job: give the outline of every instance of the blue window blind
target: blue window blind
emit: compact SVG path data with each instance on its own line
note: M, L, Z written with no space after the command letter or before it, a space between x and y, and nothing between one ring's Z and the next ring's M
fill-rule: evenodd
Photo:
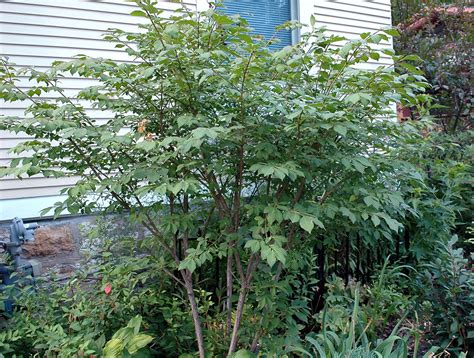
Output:
M263 35L266 39L277 38L281 41L270 46L270 48L277 49L283 48L284 46L291 45L292 41L291 32L286 30L275 31L276 26L280 25L291 19L291 7L290 0L224 0L221 10L224 14L233 15L238 14L247 20L254 33L259 35Z

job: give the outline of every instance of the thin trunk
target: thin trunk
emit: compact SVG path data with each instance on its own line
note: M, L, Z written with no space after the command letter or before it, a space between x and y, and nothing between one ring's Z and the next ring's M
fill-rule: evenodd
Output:
M260 258L254 255L252 255L249 260L247 268L246 276L244 282L242 282L238 301L236 311L236 316L229 347L228 355L232 354L235 350L237 346L238 340L238 333L243 314L244 306L247 293L248 293L253 274L254 273L259 262Z
M231 216L233 232L237 232L240 225L240 205L241 199L242 179L244 164L244 148L242 143L239 148L238 155L240 158L236 170L235 181L235 185L233 197L233 203L232 208L233 212ZM232 298L233 284L232 280L233 260L233 247L236 243L232 240L229 245L227 260L227 270L226 274L227 282L227 301L226 306L227 310L226 335L227 336L231 329L232 325Z
M365 250L365 265L364 280L364 284L367 284L369 281L369 279L371 271L371 265L372 261L370 257L370 247L366 247Z
M395 256L396 260L394 261L398 261L400 258L400 237L398 236L396 236L395 249Z
M243 313L244 305L246 296L248 291L248 287L243 286L242 285L237 304L236 313L236 317L232 333L231 342L229 348L228 355L232 354L235 350L237 346L238 340L238 329L239 329Z
M361 235L357 234L357 254L356 273L356 277L357 281L360 281L361 277L361 269L360 265L361 261L361 251L360 240L360 236Z
M257 329L254 335L254 337L252 341L250 350L252 353L256 353L259 340L262 334L260 329ZM260 319L259 323L259 327L262 325L263 321L263 315Z
M404 238L405 257L406 262L408 262L408 259L410 247L410 240L409 231L407 227L405 227Z
M185 283L186 289L191 307L194 326L195 330L196 340L198 345L199 355L200 358L205 358L205 354L204 341L199 313L193 288L193 277L191 272L187 270L182 270L182 276ZM186 258L189 247L189 230L185 230L182 241L183 247L183 256ZM189 201L188 194L184 194L183 201L183 211L186 215L189 211Z
M226 285L227 289L226 294L227 295L226 302L227 317L225 334L226 338L228 336L232 326L232 288L233 282L232 271L232 267L233 257L231 253L231 249L229 249L227 257L226 276Z
M349 238L350 237L346 236L345 243L345 286L347 286L349 282L349 267L350 249L350 245Z
M382 254L382 248L380 243L378 243L377 246L377 263L381 265L383 265L384 261Z
M318 287L315 299L313 305L315 312L319 312L324 306L324 300L325 282L326 284L325 277L325 249L324 244L322 238L321 241L318 245L316 249L318 266Z
M218 298L218 291L220 287L220 261L219 257L216 258L215 267L215 282L214 291L215 299L217 302Z
M254 337L252 341L250 351L254 353L256 352L259 340L263 331L261 327L263 322L264 316L266 316L268 312L268 305L266 305L265 310L260 319L259 324L255 328L255 332ZM290 230L288 235L288 239L286 248L287 252L289 251L292 246L293 237L296 229L294 224L290 224ZM273 282L278 282L280 277L282 273L283 266L282 262L279 262L275 275L273 277Z
M191 307L194 326L196 339L198 347L199 355L200 358L205 358L205 353L204 340L202 331L201 322L195 296L194 294L191 273L183 272L182 271L182 275L185 282L185 285L189 301Z

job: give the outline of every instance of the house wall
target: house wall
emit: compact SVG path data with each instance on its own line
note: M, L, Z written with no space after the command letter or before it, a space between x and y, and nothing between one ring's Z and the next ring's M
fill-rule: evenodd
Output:
M133 9L134 4L120 0L85 1L63 0L11 0L0 2L0 55L9 57L10 61L20 66L34 66L45 71L53 60L68 60L78 53L98 57L110 58L119 61L130 61L129 57L119 49L101 39L101 35L106 29L116 27L132 31L136 28L136 24L147 20L139 17L132 17L128 15ZM318 24L326 27L330 33L338 34L351 38L357 37L362 32L373 31L390 26L390 0L299 0L295 2L296 17L304 23L309 23L309 16L314 13ZM39 176L20 180L15 178L0 178L0 220L7 220L14 216L29 218L38 216L41 209L49 206L62 198L58 195L61 189L73 185L76 178L60 179L44 178ZM8 153L9 149L28 137L23 134L14 134L0 131L0 166L6 166L15 155ZM0 114L12 116L22 116L27 103L1 103ZM61 82L68 93L93 84L91 80L68 77ZM207 0L183 0L188 5L201 10L208 7ZM172 10L180 5L167 1L160 1L159 6L165 10ZM390 63L388 58L382 57L378 62L372 61L367 64L368 68ZM106 114L90 110L91 117L106 119ZM27 89L27 80L22 78L21 86ZM386 42L382 46L391 47L391 42Z

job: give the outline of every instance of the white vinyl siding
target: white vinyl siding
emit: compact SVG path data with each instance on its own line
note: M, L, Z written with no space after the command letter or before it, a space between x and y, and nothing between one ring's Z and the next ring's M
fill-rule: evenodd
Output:
M109 28L120 28L130 32L137 29L137 24L147 20L127 15L135 8L133 4L124 0L81 1L77 0L10 0L0 2L0 55L9 57L10 61L20 66L34 66L41 70L46 70L53 60L70 60L74 55L83 54L128 62L134 60L121 50L101 39L101 34ZM390 26L390 0L339 0L335 1L323 0L298 0L299 18L303 23L309 23L309 15L314 13L318 25L325 26L330 33L338 34L351 38L357 37L362 32L379 30ZM53 179L36 176L24 179L6 178L0 179L0 220L6 220L14 216L30 217L39 215L40 209L50 205L59 198L60 189L74 184L75 178ZM6 166L15 155L8 153L9 149L27 138L24 134L14 134L0 131L0 166ZM73 76L64 78L61 82L67 95L73 95L80 89L95 84L93 80L76 78ZM1 103L0 114L22 117L26 103ZM207 0L185 0L184 3L191 7L197 6L200 10L208 8ZM158 3L163 10L171 10L181 6L173 2L163 0ZM110 113L94 110L89 110L90 117L106 120ZM379 62L370 63L369 67L387 63L387 58L381 58ZM20 84L21 88L28 89L28 80L22 77ZM391 47L391 43L387 42L383 46Z
M359 38L360 34L367 32L374 32L391 27L391 4L389 0L315 0L313 12L318 25L326 28L329 34L339 35L351 39ZM364 67L369 69L377 67L381 65L389 65L393 63L388 56L382 55L378 61L370 60ZM383 41L376 47L383 48L392 48L392 41Z

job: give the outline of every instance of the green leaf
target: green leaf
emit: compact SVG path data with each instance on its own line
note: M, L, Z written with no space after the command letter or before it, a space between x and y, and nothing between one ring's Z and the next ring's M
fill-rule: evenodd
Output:
M372 196L367 196L363 199L367 206L371 206L375 208L375 209L379 209L381 206L377 198L376 198Z
M345 216L349 218L352 223L354 223L356 222L356 218L354 214L348 209L344 207L341 207L340 210L341 213Z
M384 216L383 218L384 220L390 228L390 229L394 231L398 231L399 228L403 226L403 225L398 222L398 221L387 216Z
M376 52L371 52L370 54L369 52L369 57L374 60L377 61L380 59L380 54Z
M139 350L143 348L149 344L153 339L153 337L145 334L137 334L130 340L126 347L129 353L132 354L136 353Z
M354 104L360 101L361 98L359 94L357 93L353 93L355 94L351 94L346 97L345 100L350 103Z
M297 212L291 210L284 213L284 217L286 220L290 220L292 223L296 223L299 222L301 217Z
M285 264L286 260L286 251L281 247L277 245L271 245L271 248L275 255L276 259L282 263L283 264Z
M283 216L281 212L277 208L273 207L267 207L264 212L267 214L267 218L269 225L271 225L275 222L279 223L283 220Z
M375 227L376 227L380 224L380 220L378 216L374 214L372 214L371 217L371 219Z
M253 358L256 356L248 350L242 349L238 351L229 356L229 358Z
M155 141L151 141L145 140L136 144L136 148L141 149L147 152L151 151L152 150L156 147L156 143Z
M260 250L261 246L260 245L260 241L251 239L247 241L244 246L245 248L249 248L250 249L252 253L256 253Z
M385 33L393 37L399 37L400 35L399 31L398 30L394 28L389 28L391 29L387 29L381 30Z
M176 38L179 34L179 27L175 24L171 24L165 27L164 33L168 35L173 38Z
M150 67L144 70L146 71L143 72L143 76L144 78L148 78L152 76L154 73L155 69L154 67Z
M319 227L322 229L325 229L325 227L323 223L317 218L313 218L313 222Z
M335 127L334 125L334 130L338 133L345 137L347 133L347 128L343 125L336 125Z
M299 225L300 223L300 227L309 233L311 233L314 227L314 223L312 218L308 216L303 216L300 220Z
M104 358L121 358L124 347L124 343L121 339L113 338L107 342L103 350L103 354Z
M178 267L178 270L189 270L191 273L194 272L197 267L196 263L193 259L188 256L183 260L180 263Z
M419 70L418 68L411 64L406 62L402 62L398 64L408 70L410 72L414 74L423 74L423 71Z
M131 17L132 16L147 17L147 14L143 11L139 10L135 10L130 13Z

